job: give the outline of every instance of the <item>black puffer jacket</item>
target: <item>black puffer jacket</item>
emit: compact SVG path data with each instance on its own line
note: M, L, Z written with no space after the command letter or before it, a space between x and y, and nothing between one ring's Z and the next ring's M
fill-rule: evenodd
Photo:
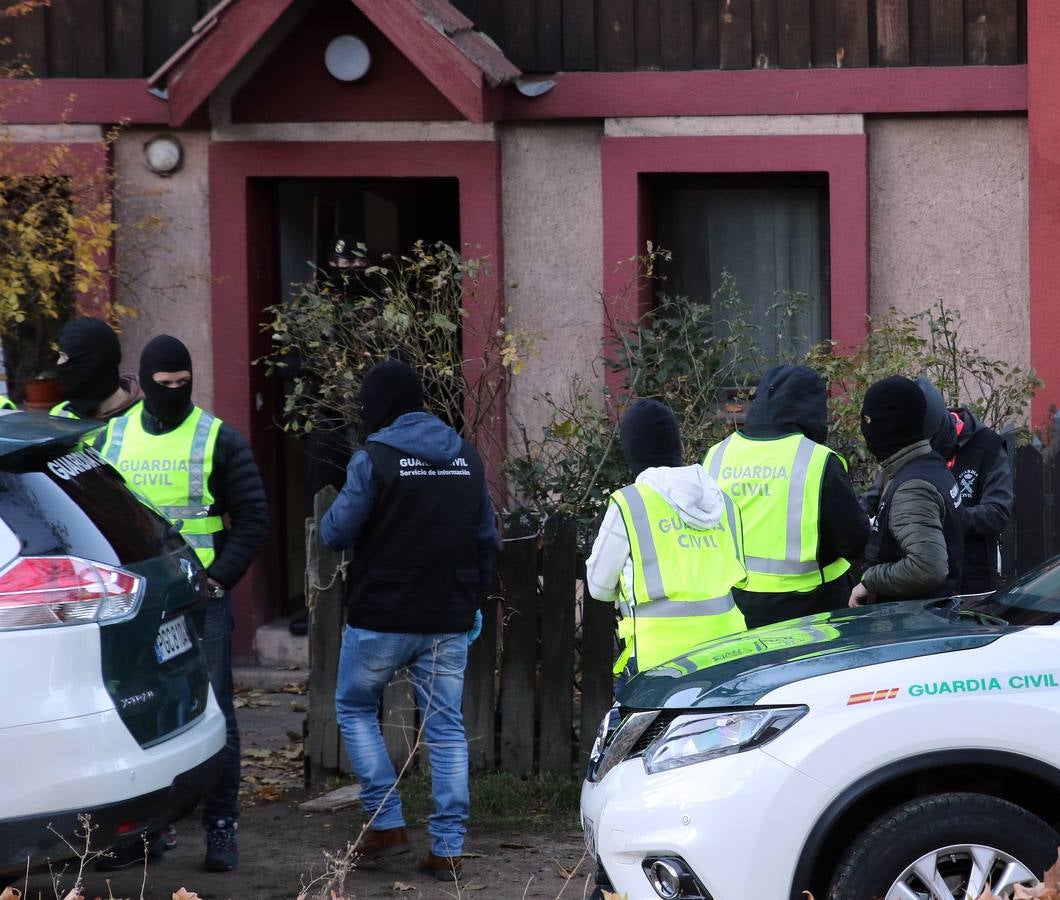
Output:
M828 436L827 385L819 375L807 367L784 365L768 370L759 385L755 400L749 411L743 432L749 437L759 439L780 438L797 432L822 445ZM827 462L822 483L818 529L819 539L817 559L822 568L842 557L853 562L861 557L870 534L868 519L861 510L847 471L840 458L833 454ZM854 582L849 573L808 592L766 593L733 592L750 628L795 617L846 607Z
M228 517L229 524L216 540L216 557L208 572L209 577L229 590L242 578L265 543L269 526L268 505L264 486L248 442L235 428L223 422L215 444L212 472L208 480L208 487L215 500L210 513ZM163 434L167 429L145 409L142 414L143 429L152 434Z

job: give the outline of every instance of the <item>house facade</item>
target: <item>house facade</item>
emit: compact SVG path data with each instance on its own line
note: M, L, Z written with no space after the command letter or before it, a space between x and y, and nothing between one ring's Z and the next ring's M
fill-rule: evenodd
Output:
M372 250L400 251L417 238L444 239L488 260L511 326L538 335L539 353L516 379L499 427L543 425L539 394L560 394L573 376L603 384L593 362L610 322L634 316L651 298L623 290L629 271L620 266L652 240L673 250L672 289L709 303L724 270L732 272L760 311L777 292L794 288L810 299L802 321L809 338L855 343L865 334L867 314L923 310L939 299L962 313L964 335L987 354L1036 368L1045 385L1032 410L1038 425L1060 399L1060 305L1053 298L1060 256L1060 8L1048 0L328 0L175 0L166 2L59 0L9 24L11 48L40 79L1 105L7 139L33 149L61 143L99 149L110 126L125 124L99 165L115 172L118 225L157 216L161 231L145 244L119 236L116 255L136 276L139 317L126 324L125 347L131 369L143 342L161 331L178 335L193 349L197 400L251 436L278 513L275 544L238 592L239 653L249 656L254 627L292 609L301 593L301 524L304 511L291 443L276 427L276 390L253 360L262 354L261 311L324 259L335 233L362 235ZM180 144L180 168L161 176L145 165L144 145L161 136ZM341 35L358 39L345 63L368 68L357 80L339 81L326 67L328 48ZM489 307L467 310L488 326Z

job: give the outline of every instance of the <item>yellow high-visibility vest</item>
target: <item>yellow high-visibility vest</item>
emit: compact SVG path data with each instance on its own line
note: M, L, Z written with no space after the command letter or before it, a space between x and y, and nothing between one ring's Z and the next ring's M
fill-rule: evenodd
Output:
M649 668L686 652L704 642L745 629L744 619L733 599L731 589L745 582L739 511L729 498L724 497L725 514L715 528L701 529L688 525L661 494L647 485L633 484L613 493L609 500L619 508L629 541L633 573L632 584L621 583L623 617L617 630L626 645L613 670L620 674L632 657L637 671Z
M67 401L62 401L50 409L49 414L53 416L64 417L77 419L81 418L67 406Z
M215 535L223 529L223 517L209 513L215 500L209 488L215 445L222 421L198 407L175 429L162 435L149 434L142 426L142 402L135 405L126 415L113 419L108 423L101 450L102 455L122 473L129 485L172 521L181 521L180 533L195 551L204 567L210 567L215 557Z
M16 405L6 396L0 394L0 409L6 409L13 410L17 409Z
M757 440L736 432L707 451L703 464L725 493L735 501L743 516L745 559L748 575L746 590L750 592L807 592L842 575L851 567L846 559L837 559L822 569L817 561L822 487L826 465L834 451L799 434L778 438ZM845 467L845 460L835 453Z

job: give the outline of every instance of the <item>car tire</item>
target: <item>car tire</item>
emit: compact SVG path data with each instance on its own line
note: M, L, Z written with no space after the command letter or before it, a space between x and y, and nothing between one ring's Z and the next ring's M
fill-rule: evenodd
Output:
M924 797L905 803L877 820L858 836L839 862L828 895L829 900L885 900L898 878L904 876L916 862L942 848L961 847L989 848L1015 859L1038 878L1056 861L1059 836L1048 824L1015 804L990 796L972 793L948 793ZM959 852L938 856L935 871L959 883L963 877L960 862L966 861L970 873L972 856ZM954 894L963 900L967 883ZM920 892L915 888L909 893L889 896L911 896ZM916 884L918 876L914 874L908 877Z

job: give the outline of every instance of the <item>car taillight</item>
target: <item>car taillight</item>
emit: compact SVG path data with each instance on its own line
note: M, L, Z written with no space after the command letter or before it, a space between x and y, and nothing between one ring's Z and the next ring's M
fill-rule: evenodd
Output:
M0 629L82 624L95 622L103 623L128 617L137 611L142 593L142 579L118 568L69 556L19 557L0 573Z

